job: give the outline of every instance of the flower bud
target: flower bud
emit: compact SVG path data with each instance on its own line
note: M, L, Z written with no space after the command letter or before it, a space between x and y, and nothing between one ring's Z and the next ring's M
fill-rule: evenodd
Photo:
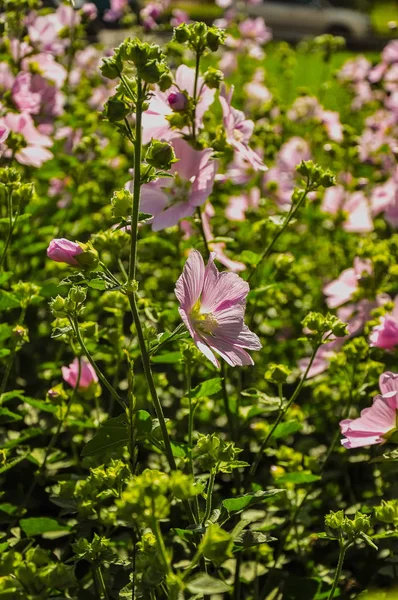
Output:
M204 81L210 89L219 89L220 86L224 78L223 72L212 67L210 67L204 74Z
M100 68L100 70L103 77L113 80L117 78L122 70L122 66L119 62L115 56L107 58L102 58L103 62Z
M67 367L66 366L62 367L62 376L65 382L69 384L72 388L76 387L78 380L78 390L85 390L93 384L98 382L98 378L93 368L85 358L75 358L73 362ZM80 362L80 370L79 367L79 360ZM80 379L79 376L79 369L80 371Z
M115 191L111 200L112 208L112 213L114 217L119 218L126 218L131 214L132 210L133 196L128 190L123 189L121 190Z
M215 27L213 27L208 30L206 37L206 44L209 49L213 51L217 51L224 38L223 32Z
M161 75L161 77L158 83L160 90L163 92L167 91L170 88L173 83L173 79L171 73L167 71Z
M280 364L273 364L269 366L269 367L264 376L265 379L274 383L280 384L285 383L287 379L291 373L290 369L284 365Z
M84 251L76 257L76 259L80 267L84 269L91 270L95 269L98 265L99 261L98 253L97 252L90 243L85 244L81 244L81 247Z
M73 287L69 292L68 297L73 301L78 304L84 302L86 298L86 290L82 287Z
M186 24L182 22L178 27L174 29L174 40L178 42L179 43L184 43L188 41L189 37L189 30Z
M50 305L50 309L55 317L58 318L62 318L66 316L65 305L65 300L59 294L56 298L51 300Z
M146 162L150 165L158 169L163 170L170 170L172 164L177 162L173 147L167 142L152 141L148 149L146 156Z
M62 262L67 264L71 266L76 266L79 264L76 257L83 253L83 249L78 243L70 241L64 238L58 239L53 239L48 247L47 252L48 257L56 262Z
M121 121L128 115L130 111L130 107L124 102L120 99L114 96L110 98L105 104L104 109L104 114L112 124L113 123Z
M168 97L167 100L170 106L174 112L180 112L185 110L189 101L187 97L184 93L176 91L178 92L171 92Z
M162 74L162 69L158 61L152 60L147 62L144 66L139 69L139 73L141 77L145 82L150 83L155 83L159 82Z

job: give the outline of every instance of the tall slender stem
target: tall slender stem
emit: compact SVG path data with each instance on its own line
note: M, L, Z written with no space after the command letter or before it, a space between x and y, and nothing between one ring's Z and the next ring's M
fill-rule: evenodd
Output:
M108 595L105 584L102 572L101 566L99 564L95 569L95 570L98 580L101 589L102 597L106 600L108 600Z
M234 440L235 438L235 429L233 416L231 412L228 392L226 383L227 381L227 371L226 366L224 361L221 362L222 376L222 393L225 411L228 423L229 430L231 439Z
M249 474L249 479L254 476L261 460L263 453L267 446L269 441L286 413L294 402L298 396L306 379L311 368L317 352L320 346L316 345L313 350L309 363L306 370L303 375L293 394L285 406L280 412L276 420L268 434L262 444L250 469Z
M211 471L206 494L206 504L205 513L202 522L203 526L205 525L206 521L210 518L212 507L212 499L215 480L216 472L216 468L215 468Z
M284 232L288 226L290 222L295 216L305 200L307 195L310 189L308 182L300 198L293 209L293 205L286 217L282 227L277 233L263 252L259 261L253 268L247 280L250 281L256 272L261 263L268 257L272 250L275 244L279 238Z
M152 519L152 531L156 538L158 547L167 573L171 572L170 571L170 567L169 560L163 538L160 528L158 520L155 515L155 502L153 497L152 500L152 510L153 514Z
M327 600L332 600L340 578L346 552L350 544L346 544L340 540L339 543L340 548L339 551L339 557L337 566L332 586Z
M187 361L187 391L189 403L188 433L188 452L189 466L192 477L194 477L194 470L192 453L193 443L193 434L194 416L197 404L194 405L192 401L191 368L191 364L189 358ZM195 523L199 522L200 515L199 514L199 505L198 498L199 497L195 496L194 501L194 507Z
M7 237L5 241L3 251L0 258L0 270L2 270L3 266L12 237L19 215L20 209L20 202L19 204L13 221L12 210L13 210L12 203L12 191L9 191L7 201L8 212L9 222L9 227Z
M83 339L80 332L79 325L78 321L76 316L70 319L71 324L76 335L77 340L87 359L95 371L98 377L103 384L117 401L124 410L127 408L124 402L99 368L95 362L87 348Z
M131 217L131 234L130 255L128 277L129 283L136 279L136 274L137 252L138 230L138 217L140 200L141 182L141 167L142 133L142 113L144 98L141 79L137 74L137 89L136 112L135 132L134 155L134 170L133 193L133 203Z

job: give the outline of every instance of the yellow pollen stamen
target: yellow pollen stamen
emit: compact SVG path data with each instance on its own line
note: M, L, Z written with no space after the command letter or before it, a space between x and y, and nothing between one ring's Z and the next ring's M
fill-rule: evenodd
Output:
M211 313L201 313L201 304L199 299L193 307L191 311L191 315L192 323L195 329L201 333L209 335L214 335L213 331L217 328L218 324L216 317Z

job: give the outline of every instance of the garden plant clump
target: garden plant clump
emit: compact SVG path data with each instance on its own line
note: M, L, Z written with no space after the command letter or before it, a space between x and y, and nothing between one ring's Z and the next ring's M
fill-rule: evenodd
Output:
M103 20L130 23L131 35L113 50L87 42L98 9L92 4L44 8L35 0L5 0L0 26L0 593L2 600L187 599L276 600L397 599L398 549L398 353L398 40L388 42L380 56L345 55L343 39L325 35L295 47L272 41L272 33L261 20L250 20L228 8L222 21L208 26L161 2L146 4L135 17L125 1L112 2ZM171 41L161 42L166 10L174 30ZM314 68L297 78L307 60Z

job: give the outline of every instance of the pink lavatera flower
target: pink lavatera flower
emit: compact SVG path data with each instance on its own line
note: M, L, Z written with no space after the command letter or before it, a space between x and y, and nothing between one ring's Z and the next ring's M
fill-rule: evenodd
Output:
M45 162L53 158L53 154L47 149L52 146L53 142L48 136L41 133L36 129L31 116L27 113L7 113L4 117L0 118L0 127L6 127L9 131L20 134L24 139L26 146L17 152L15 156L16 160L21 164L28 165L35 167L39 167ZM5 154L11 156L11 151L7 150Z
M354 267L343 271L338 278L325 286L323 290L324 294L327 296L326 301L329 308L335 308L349 301L358 288L358 283L364 273L369 275L372 274L372 266L371 261L367 259L363 260L357 257L354 260Z
M344 447L349 449L372 445L385 443L398 428L398 374L390 372L385 372L380 376L379 384L381 395L376 396L371 407L363 410L360 417L356 419L347 419L340 422L341 433L346 437L341 442Z
M206 268L201 254L193 249L187 260L182 273L176 284L175 292L180 305L179 311L182 319L199 350L219 369L219 362L214 353L218 354L231 366L242 366L255 364L245 349L260 350L262 346L259 339L244 323L244 318L247 295L249 291L249 285L235 273L219 272L214 263L215 253L211 253Z
M232 107L231 102L234 88L232 86L228 94L224 85L220 91L219 98L223 114L223 120L226 133L226 137L228 142L240 156L250 164L256 170L266 170L266 167L256 152L248 145L253 132L254 126L254 122L246 117L243 112Z
M83 391L88 389L93 384L98 383L98 378L96 372L88 361L84 358L75 358L71 364L68 367L64 366L61 370L64 381L74 388L78 381L78 390ZM81 371L79 381L78 379L79 373L79 359L80 361L80 367Z
M398 346L398 296L396 296L394 302L394 308L391 314L388 314L380 318L380 324L374 327L369 337L370 345L387 350L391 350Z
M171 172L175 178L161 178L156 181L142 186L141 193L140 211L153 215L152 230L158 231L177 224L179 220L193 215L197 207L203 204L212 192L217 166L217 162L211 158L214 149L210 148L200 151L194 150L188 143L178 137L171 141L178 161L172 165ZM133 182L127 182L126 187L132 191Z
M193 97L194 93L195 70L184 65L180 65L176 71L175 82L167 92L162 92L156 88L150 101L148 110L144 112L142 119L143 131L143 144L149 143L152 138L165 141L170 140L176 136L176 130L171 129L169 122L166 117L173 113L173 102L169 103L169 98L173 93L181 93L185 92L189 97ZM200 95L196 108L196 128L199 132L203 125L203 117L213 102L215 95L215 90L210 89L204 82L203 78L199 76L197 88Z
M83 250L79 244L64 238L58 239L53 239L50 243L47 249L47 256L51 259L57 262L65 263L71 266L75 266L79 264L75 257L83 253Z
M396 167L393 173L393 176L383 184L374 188L371 201L373 212L376 215L383 212L386 220L392 227L397 228L398 226L398 167Z
M345 190L343 186L339 185L326 189L321 207L324 212L335 215L342 211L345 213L346 218L342 226L344 230L348 232L365 233L373 231L374 227L372 218L370 205L364 193L360 191L355 192L351 194Z

